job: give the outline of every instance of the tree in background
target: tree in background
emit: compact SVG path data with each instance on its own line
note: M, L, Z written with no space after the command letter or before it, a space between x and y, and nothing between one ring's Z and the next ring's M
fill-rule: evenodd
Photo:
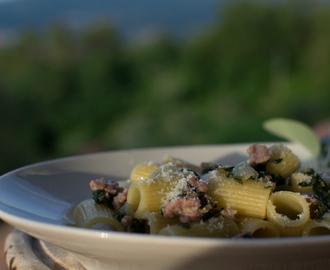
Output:
M86 152L130 148L172 145L207 144L261 141L267 141L276 139L262 130L261 123L268 118L280 116L294 118L312 125L328 117L330 113L328 102L330 95L329 87L330 43L330 8L325 2L290 2L280 3L244 2L229 4L218 25L203 35L182 43L165 36L144 45L126 44L115 30L107 26L99 26L82 34L73 34L62 26L41 35L34 33L25 34L12 47L0 49L0 173L34 162Z

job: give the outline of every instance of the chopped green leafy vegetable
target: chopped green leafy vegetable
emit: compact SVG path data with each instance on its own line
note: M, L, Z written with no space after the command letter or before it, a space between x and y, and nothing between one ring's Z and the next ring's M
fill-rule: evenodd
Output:
M119 221L121 221L123 217L127 215L126 212L126 205L125 205L121 207L114 215L115 218Z
M301 173L303 173L310 176L314 174L315 174L315 170L313 168L309 167L304 171Z
M315 194L320 201L317 206L316 214L316 218L314 219L321 220L324 214L330 210L330 188L329 184L324 181L319 173L317 173L312 175L312 177L311 181L306 181L299 183L299 186L303 187L307 187L312 186L312 188Z
M277 164L281 162L282 162L283 159L281 157L280 159L272 160L273 163Z
M139 233L145 233L145 228L146 220L140 219L134 219L133 223L134 231L134 232Z
M236 176L232 178L234 179L234 180L240 184L243 184L243 179L242 181L243 177Z
M110 209L114 209L113 204L112 206L113 197L115 196L110 195L110 194L103 191L102 191L97 190L92 193L93 194L93 198L95 202L95 203L100 204L106 204Z
M247 233L248 234L244 234L243 233L242 238L249 239L253 239L254 238L251 234Z
M232 170L233 172L234 166L229 166L227 167L219 167L218 169L219 173L225 173L227 178L231 178L233 175Z
M319 174L316 174L315 178L315 182L313 185L313 190L322 203L329 209L330 209L330 194L329 192L330 188L328 184L324 181L322 179Z
M205 221L209 220L211 218L220 213L220 212L219 210L211 209L211 210L203 215L202 220Z
M329 210L326 206L321 203L318 203L317 206L317 208L315 212L316 215L315 220L320 221L322 221L324 214L328 212Z
M191 225L188 223L179 223L178 226L179 226L186 229L190 229Z
M106 202L105 201L106 193L98 190L97 190L93 192L93 198L95 202L96 203L98 204Z

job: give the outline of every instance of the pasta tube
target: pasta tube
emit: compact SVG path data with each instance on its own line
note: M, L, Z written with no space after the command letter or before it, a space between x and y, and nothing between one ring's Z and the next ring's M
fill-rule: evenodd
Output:
M266 216L266 207L268 199L272 189L272 184L268 182L264 182L262 179L256 180L247 180L242 183L240 183L230 177L228 178L225 173L218 170L214 170L207 175L209 188L207 194L213 198L217 203L217 209L220 210L228 207L236 210L239 215L249 216L264 219Z
M178 158L175 158L171 156L165 156L163 160L164 165L165 164L169 164L169 163L174 165L180 168L187 168L191 169L196 172L201 172L201 168L200 167L183 160Z
M185 223L178 224L171 226L169 226L159 231L158 235L181 236L188 236L211 237L216 237L229 238L239 234L239 230L235 222L231 219L221 217L217 218L212 218L207 221L203 222L203 221L196 223L189 224Z
M299 172L295 173L293 173L290 178L291 188L291 189L293 192L306 193L312 192L312 186L303 187L298 185L302 182L310 182L312 179L313 178L309 175Z
M280 232L281 236L285 237L292 236L302 236L302 231L310 217L310 212L309 205L305 199L298 193L287 191L280 191L272 194L271 195L267 204L267 220L273 222Z
M272 156L271 160L267 163L266 167L266 171L277 176L281 176L285 178L287 178L288 177L298 169L299 169L301 164L299 159L290 149L283 145L279 143L275 144L273 144L268 148L272 151Z
M329 235L330 233L330 222L329 220L325 220L319 221L311 220L304 228L302 232L302 236L306 236L325 235Z
M253 238L263 238L280 237L280 233L276 226L272 223L272 222L261 219L248 217L244 216L240 216L236 218L238 227L242 233L245 232L250 232Z
M121 231L125 231L124 227L121 224L114 216L113 211L103 204L96 204L93 199L87 199L78 204L74 210L73 215L76 224L80 227L86 228L90 228L96 224L105 223L109 224L114 230Z
M143 212L158 212L165 201L179 193L187 184L185 180L188 175L194 175L194 173L190 171L179 169L178 167L170 165L163 165L158 169L149 177L153 177L152 178L139 181L133 182L129 188L127 196L127 203L131 205L134 208L135 212L133 216L139 219Z
M140 219L148 220L147 221L148 226L149 224L149 230L150 234L158 234L159 231L165 227L174 225L180 222L178 217L168 219L164 218L161 212L145 212L140 215Z
M130 178L131 182L139 181L144 179L148 179L150 174L156 170L161 165L154 163L150 162L148 163L144 163L136 165L132 170Z

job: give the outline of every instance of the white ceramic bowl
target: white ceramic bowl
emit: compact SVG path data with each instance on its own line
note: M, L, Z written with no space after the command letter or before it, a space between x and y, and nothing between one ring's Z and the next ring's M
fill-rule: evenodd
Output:
M217 145L129 150L100 153L60 159L31 165L11 172L0 177L0 217L8 223L32 236L63 248L73 253L87 269L134 270L192 270L203 269L207 270L236 269L273 269L329 269L330 261L328 254L330 250L330 236L303 238L261 239L212 239L188 237L177 237L155 236L114 232L107 232L78 228L70 226L70 218L73 207L84 199L93 197L89 188L89 181L100 176L121 181L125 185L132 169L136 164L147 161L160 161L167 154L198 164L203 161L212 161L222 164L234 164L247 159L246 150L250 144L236 144L234 145ZM307 151L296 145L288 145L297 154L304 164L315 165L311 156Z

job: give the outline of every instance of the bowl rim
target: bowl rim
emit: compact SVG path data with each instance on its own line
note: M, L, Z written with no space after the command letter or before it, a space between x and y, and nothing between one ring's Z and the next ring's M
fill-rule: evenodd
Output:
M14 224L25 223L28 227L41 228L49 233L53 232L57 232L64 235L68 234L93 239L98 238L104 241L123 240L128 243L141 242L142 239L145 244L150 244L155 243L165 245L178 245L182 244L197 245L210 245L214 246L225 245L236 247L241 246L264 247L283 245L295 245L300 244L307 245L325 243L330 243L330 236L325 235L308 237L292 237L270 238L244 239L209 238L189 236L180 236L172 237L157 235L135 234L131 234L124 232L105 232L70 226L62 224L51 224L44 221L35 221L28 218L21 217L10 213L2 209L0 203L0 218L6 222L17 228L13 223ZM0 176L0 183L6 177L24 170L53 163L76 160L98 156L113 154L146 151L154 151L170 149L208 148L217 147L231 147L235 146L239 147L248 146L255 143L229 143L227 144L216 144L194 145L172 146L142 148L124 149L84 154L58 158L39 162L24 166L8 172ZM290 146L298 144L287 142L280 142ZM28 234L33 236L33 233L18 228ZM260 144L270 144L274 142L257 142Z

